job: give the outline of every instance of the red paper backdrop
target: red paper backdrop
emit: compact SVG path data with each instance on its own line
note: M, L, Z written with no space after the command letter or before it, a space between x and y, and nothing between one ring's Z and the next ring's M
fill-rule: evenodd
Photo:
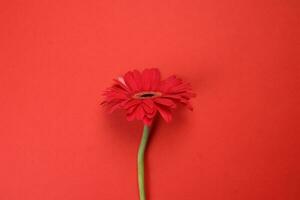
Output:
M136 169L136 155L142 128L139 122L127 123L122 113L107 115L98 104L101 100L101 91L112 83L111 79L133 68L159 67L164 77L175 73L191 83L199 96L193 101L195 112L182 109L175 113L174 120L170 125L161 121L151 139L146 160L148 200L300 200L299 123L299 75L299 19L300 5L298 0L268 0L146 1L118 1L112 0L58 1L32 0L28 1L2 0L0 4L0 112L0 200L120 200L138 200Z

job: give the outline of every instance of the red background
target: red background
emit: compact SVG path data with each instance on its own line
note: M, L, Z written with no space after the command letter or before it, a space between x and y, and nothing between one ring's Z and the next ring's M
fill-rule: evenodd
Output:
M159 67L164 77L174 73L190 82L198 96L192 102L196 111L180 110L175 113L173 122L169 125L161 121L151 139L146 160L148 198L155 200L296 200L300 199L299 124L299 75L299 21L300 5L298 0L266 0L146 1L89 0L81 1L60 1L32 0L28 1L2 0L0 4L0 112L0 200L7 200L111 200L120 199L137 200L136 154L143 125L137 122L127 123L122 113L107 115L99 105L102 91L112 83L111 79L133 68Z

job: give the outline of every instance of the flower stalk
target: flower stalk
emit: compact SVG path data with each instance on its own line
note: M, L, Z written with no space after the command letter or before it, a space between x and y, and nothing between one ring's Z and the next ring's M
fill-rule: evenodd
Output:
M138 158L137 162L138 166L138 178L139 192L140 200L146 200L145 184L144 177L144 156L148 141L149 137L150 129L150 127L146 125L144 125L143 132L138 152Z

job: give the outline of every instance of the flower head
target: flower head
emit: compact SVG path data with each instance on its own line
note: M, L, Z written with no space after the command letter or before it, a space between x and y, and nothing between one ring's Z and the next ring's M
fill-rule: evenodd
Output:
M126 111L127 120L131 121L135 119L143 121L145 125L150 125L158 112L165 121L169 122L172 118L172 111L179 103L185 105L192 110L192 107L189 102L190 98L194 97L195 95L191 90L190 84L184 82L180 79L173 75L166 79L162 80L158 69L154 68L150 69L146 69L141 72L137 70L129 71L125 75L114 80L116 82L104 92L105 100L101 103L108 106L111 113L117 109L122 109Z

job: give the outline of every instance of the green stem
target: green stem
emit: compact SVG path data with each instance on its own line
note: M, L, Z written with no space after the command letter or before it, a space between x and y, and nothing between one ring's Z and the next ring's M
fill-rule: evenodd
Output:
M138 180L139 190L140 200L146 200L145 190L144 175L144 155L147 144L148 139L149 137L150 127L146 125L144 125L143 133L140 144L138 152Z

